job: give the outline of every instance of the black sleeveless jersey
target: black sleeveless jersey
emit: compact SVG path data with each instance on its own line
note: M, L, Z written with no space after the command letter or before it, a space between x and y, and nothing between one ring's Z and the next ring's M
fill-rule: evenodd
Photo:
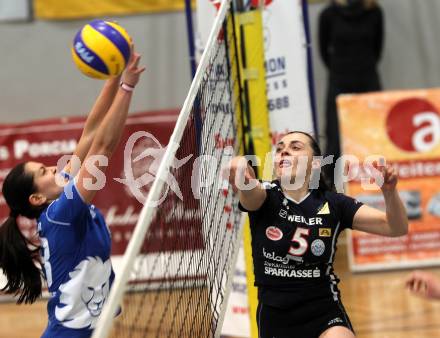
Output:
M290 302L290 300L283 300L284 292L298 294L297 300L308 298L303 291L324 288L326 292L333 293L336 298L339 294L337 287L338 280L333 273L333 262L335 255L337 239L339 235L344 229L352 227L353 218L356 212L363 204L343 194L313 190L301 201L297 202L284 195L278 181L272 182L263 182L267 196L262 206L256 211L249 212L252 241L252 249L255 278L255 284L259 289L259 298L269 304L274 305L278 303ZM274 295L270 290L275 291L279 295ZM242 211L247 211L241 206Z

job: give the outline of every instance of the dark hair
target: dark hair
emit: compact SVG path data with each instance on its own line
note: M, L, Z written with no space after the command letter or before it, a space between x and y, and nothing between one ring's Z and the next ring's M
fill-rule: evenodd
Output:
M292 131L285 134L288 135L297 133L302 134L308 137L310 141L310 145L312 148L314 157L315 156L322 156L322 152L320 147L316 139L310 134L306 132L300 131ZM320 173L318 191L322 193L324 193L327 191L334 191L334 189L330 183L325 173L321 167Z
M36 207L31 205L29 201L29 196L37 191L34 182L33 175L25 172L25 163L21 163L12 169L4 180L2 192L7 203L11 209L11 213L7 219L0 227L0 266L7 278L7 284L0 290L8 294L12 294L18 297L17 303L32 303L40 296L42 291L41 268L41 262L39 254L39 248L26 239L18 228L17 217L21 215L31 219L39 217L45 206Z
M377 1L375 0L361 0L356 2L361 3L364 8L369 9L376 7L378 7ZM350 1L346 0L333 0L330 2L336 5L347 5L351 2Z

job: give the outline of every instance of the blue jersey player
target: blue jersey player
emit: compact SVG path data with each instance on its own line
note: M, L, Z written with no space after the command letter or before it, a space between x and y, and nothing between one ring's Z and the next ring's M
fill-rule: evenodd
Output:
M338 235L347 228L385 236L400 236L406 234L408 225L406 212L396 189L397 177L392 167L376 168L377 177L382 177L384 182L381 188L385 199L386 213L369 207L345 195L331 191L322 177L314 190L313 179L320 162L313 156L320 156L321 152L317 143L310 135L302 132L292 132L283 137L277 145L274 164L276 180L269 182L256 181L254 172L243 157L234 157L226 171L234 190L238 191L241 209L249 213L252 239L252 249L255 277L255 284L258 288L257 324L260 338L355 338L353 328L341 302L339 290L337 285L339 281L333 271L333 263Z
M17 303L32 303L42 294L42 271L50 294L48 305L48 325L42 336L49 338L77 338L90 337L107 298L114 276L110 259L111 245L110 234L102 215L91 203L97 191L106 182L98 182L97 169L104 173L108 162L120 140L131 100L134 88L145 68L139 66L140 54L133 52L120 84L120 77L108 80L89 115L73 157L61 173L57 173L56 167L49 167L41 163L27 162L18 165L9 173L4 182L2 191L10 210L10 215L0 229L0 266L7 278L7 283L2 291L18 296ZM18 215L37 220L38 226L39 245L29 242L18 229L17 220Z

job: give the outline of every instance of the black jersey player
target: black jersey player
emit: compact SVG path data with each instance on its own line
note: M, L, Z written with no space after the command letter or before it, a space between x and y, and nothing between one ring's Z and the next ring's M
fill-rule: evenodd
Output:
M340 295L337 285L339 281L333 272L333 263L338 235L346 228L350 228L384 236L400 236L406 234L408 225L405 210L396 189L397 177L391 167L382 167L379 172L384 182L381 188L385 199L386 213L367 206L345 195L332 192L321 178L318 189L310 189L310 183L313 176L313 168L320 164L313 157L321 155L318 144L310 135L300 132L294 132L285 135L277 145L275 159L275 180L271 182L260 182L256 180L254 172L243 157L237 157L232 160L228 169L229 181L238 192L242 210L248 212L250 218L255 279L255 284L258 288L259 305L257 311L257 321L260 338L347 338L354 337L354 332L340 299ZM303 177L303 184L298 185L290 183ZM236 179L240 174L244 179L245 187ZM254 188L248 190L252 183Z

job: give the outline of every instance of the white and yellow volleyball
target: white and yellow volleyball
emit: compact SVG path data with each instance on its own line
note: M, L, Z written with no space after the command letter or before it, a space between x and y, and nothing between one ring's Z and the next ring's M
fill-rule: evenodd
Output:
M131 38L125 29L119 25L113 22L101 20L93 20L78 31L74 39L71 50L73 59L79 70L84 74L92 78L99 79L106 79L120 75L125 68L129 60L131 51Z

